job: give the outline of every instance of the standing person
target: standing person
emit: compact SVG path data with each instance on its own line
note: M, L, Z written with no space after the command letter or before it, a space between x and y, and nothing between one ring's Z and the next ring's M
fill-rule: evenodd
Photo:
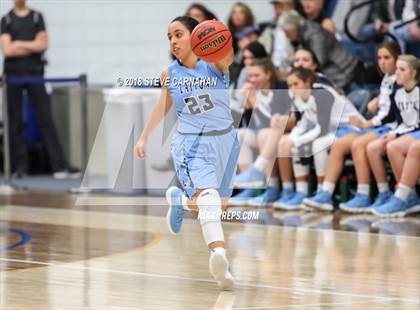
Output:
M12 172L20 178L28 172L28 164L27 151L24 139L24 128L22 120L23 90L27 91L30 98L35 114L49 157L54 178L80 177L80 171L69 166L65 159L52 119L48 96L44 84L27 84L13 85L8 82L7 87L7 98L9 121L9 131L11 143ZM6 76L25 77L32 76L41 78L44 74L44 64L43 53L48 49L48 37L42 14L27 7L25 0L15 0L14 8L1 18L0 42L4 58L4 72Z
M162 86L159 102L155 106L143 131L135 147L135 152L138 159L144 159L146 155L145 146L152 131L165 116L174 104L178 119L177 133L172 137L171 150L178 178L184 188L171 187L167 190L166 197L170 207L167 214L168 225L171 233L176 234L180 232L184 214L189 210L199 211L205 216L199 216L204 239L211 252L209 263L210 271L221 289L226 290L232 289L234 281L229 269L229 265L226 255L223 230L221 222L220 213L222 206L222 198L228 198L231 194L231 185L239 152L239 146L229 106L229 80L228 71L233 59L233 50L224 58L218 62L210 63L200 60L194 54L190 43L191 33L198 23L195 19L187 16L176 17L168 26L168 36L171 50L176 58L162 73L162 79L170 82ZM216 86L212 83L206 87L192 87L188 85L176 85L174 81L181 81L187 78L198 79L216 79Z

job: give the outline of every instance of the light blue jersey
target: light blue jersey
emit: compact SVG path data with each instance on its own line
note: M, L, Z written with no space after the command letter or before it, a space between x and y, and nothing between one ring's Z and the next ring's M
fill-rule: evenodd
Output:
M220 72L209 63L198 59L195 69L186 68L179 60L175 60L168 68L169 76L169 81L168 88L172 97L178 119L178 132L182 134L199 134L199 133L224 130L232 126L233 121L229 104L229 93L227 90L229 86L229 76Z

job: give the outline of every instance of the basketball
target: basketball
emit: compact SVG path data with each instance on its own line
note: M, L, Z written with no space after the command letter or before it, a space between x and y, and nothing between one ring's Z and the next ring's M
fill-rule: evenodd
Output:
M201 59L208 62L215 62L219 61L229 54L232 48L232 37L231 33L223 23L215 20L210 20L201 23L195 27L191 35L191 44L194 54Z

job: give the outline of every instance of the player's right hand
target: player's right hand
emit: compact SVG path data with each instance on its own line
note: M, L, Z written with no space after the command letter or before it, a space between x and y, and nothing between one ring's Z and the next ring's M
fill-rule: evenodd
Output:
M145 150L146 140L140 138L135 146L135 154L137 159L141 160L146 158L146 154Z

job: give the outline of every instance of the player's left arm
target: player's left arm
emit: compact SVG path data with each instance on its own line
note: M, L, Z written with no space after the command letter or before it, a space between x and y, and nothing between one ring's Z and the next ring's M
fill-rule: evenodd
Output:
M233 62L234 55L233 48L232 48L228 55L224 57L224 58L217 62L214 62L213 64L216 69L224 74L228 74L229 72L229 67Z

